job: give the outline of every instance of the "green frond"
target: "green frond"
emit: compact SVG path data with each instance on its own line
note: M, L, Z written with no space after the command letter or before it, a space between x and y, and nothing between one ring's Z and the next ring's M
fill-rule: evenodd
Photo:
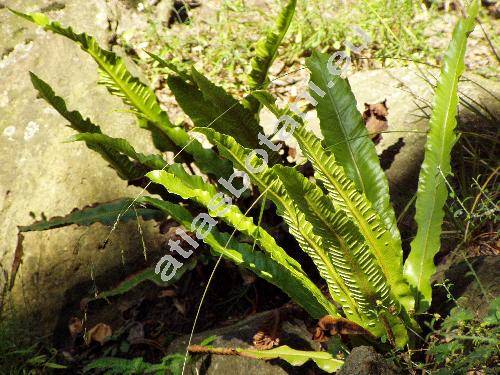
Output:
M62 116L69 122L69 126L80 133L101 133L100 127L92 123L89 118L85 119L83 117L78 111L69 111L63 98L56 95L54 91L49 84L44 81L34 73L30 72L30 78L34 87L38 92L38 94Z
M306 158L310 160L315 170L318 180L324 183L335 209L345 212L352 220L364 238L387 280L392 293L397 297L399 303L410 313L413 309L414 300L401 268L400 249L394 246L393 238L385 226L379 215L372 207L365 195L357 190L354 184L347 176L342 166L337 163L333 155L324 149L320 139L306 129L298 116L294 117L298 124L293 134ZM277 116L287 113L292 113L287 110L281 110L276 107L274 98L270 94L263 92L258 92L253 94Z
M163 128L173 126L169 120L165 112L161 109L159 104L153 91L145 85L138 79L130 74L123 60L113 52L102 49L94 38L84 33L75 33L71 27L63 27L60 23L51 21L46 15L41 13L25 14L18 12L12 11L17 15L55 33L63 36L77 43L86 52L93 58L98 65L101 81L112 94L120 97L136 113L139 118L152 122Z
M190 73L187 71L178 67L177 65L163 59L159 56L153 53L146 51L145 52L158 63L158 67L161 68L165 68L170 70L185 81L188 82L192 82L193 80Z
M401 266L400 250L392 246L392 237L377 213L363 194L356 189L353 183L345 174L343 168L336 163L334 157L323 149L319 139L303 127L299 127L294 134L307 158L313 163L318 177L325 185L335 206L346 213L353 221L365 239L389 283L392 291L398 298L407 311L412 311L414 301L406 281L403 276Z
M42 231L53 229L75 224L81 226L88 226L97 222L109 226L114 224L117 219L122 222L126 222L130 220L136 220L138 216L146 220L159 220L163 217L162 212L156 209L138 207L134 210L123 211L133 203L133 198L125 198L114 201L105 203L101 203L74 210L68 215L61 217L54 217L47 220L43 220L35 222L27 226L19 226L19 232Z
M289 363L293 366L300 366L310 360L314 361L319 368L328 373L333 373L339 369L343 365L344 361L334 358L329 352L309 351L304 351L293 349L285 345L273 349L267 350L245 349L237 349L238 352L257 358L269 360L272 359L279 358Z
M22 260L23 252L23 232L42 231L65 227L70 225L89 226L95 223L100 223L104 225L111 226L118 222L127 222L131 220L136 220L140 217L145 220L161 220L164 216L160 210L153 208L135 207L134 199L130 198L124 198L113 201L104 203L98 203L78 209L78 208L73 209L70 213L64 216L58 216L47 219L44 216L43 219L26 226L18 226L18 230L17 243L15 253L15 258L13 262L8 284L10 289L14 286L20 260ZM134 209L125 210L133 205Z
M197 263L196 258L192 258L179 269L177 271L174 277L166 282L161 279L161 275L155 273L155 266L149 267L141 271L135 273L129 276L113 288L105 291L100 292L91 300L105 299L127 293L132 290L140 284L147 281L162 287L165 287L173 284L180 280L186 273L194 269Z
M180 164L175 163L170 165L159 155L146 155L136 152L134 148L129 144L127 140L119 138L113 138L103 134L89 133L82 133L74 136L69 139L73 141L85 141L89 147L106 147L120 154L120 156L130 158L135 162L134 165L135 169L141 172L140 177L144 177L148 172L155 171L160 172L160 170L168 171L182 179L192 181L193 179L202 181L201 177L188 175ZM174 199L174 201L179 200L173 195L165 195L165 190L160 185L154 184L148 184L145 188L151 193L156 194L160 194L162 198L170 200ZM214 186L208 183L204 183L211 191L216 190Z
M356 100L353 94L348 80L331 74L328 69L329 55L315 51L305 62L311 73L311 81L326 94L322 97L310 90L311 96L318 102L316 107L317 115L320 121L320 127L324 138L323 142L325 149L333 154L337 163L343 167L346 175L352 180L359 191L364 193L374 209L379 215L392 236L393 248L397 250L394 254L402 265L402 252L400 235L396 223L395 214L390 202L389 188L386 176L382 169L373 143L369 136L362 117L356 106Z
M105 137L101 132L100 127L92 123L90 119L84 119L82 115L77 111L69 111L64 100L60 97L56 95L52 88L45 82L33 73L30 73L31 80L34 87L43 99L48 103L62 116L69 122L68 126L80 133L94 134L96 137L101 136ZM144 176L145 172L132 163L129 158L121 154L108 144L91 142L86 142L87 147L100 154L118 174L122 179L129 180L133 180Z
M136 161L149 170L163 169L167 166L167 162L159 155L146 155L136 152L135 150L126 139L118 138L114 138L101 133L81 133L73 136L68 140L73 141L85 141L87 145L107 147L128 157ZM135 168L138 168L137 164Z
M211 249L214 254L220 255L238 265L247 268L258 276L277 286L298 303L313 317L318 319L327 314L338 316L336 309L310 280L297 270L274 260L265 253L253 250L251 245L244 243L240 243L231 238L228 234L220 232L213 227L203 240ZM139 202L151 205L160 209L186 228L191 228L193 217L184 207L150 197L142 197Z
M289 27L294 15L297 0L290 0L277 17L275 25L267 32L267 34L258 41L255 47L255 56L251 59L251 65L252 69L248 77L248 83L250 90L266 89L269 83L268 72L277 54L280 45ZM249 110L254 114L259 112L260 107L260 103L251 96L247 96L246 100Z
M468 10L468 18L459 20L454 30L452 38L444 58L440 76L436 89L432 113L429 124L430 130L427 137L424 160L421 168L416 203L416 213L415 217L418 227L417 234L411 244L411 252L405 263L404 272L414 290L417 301L416 309L419 313L427 310L431 302L432 292L430 280L435 271L434 257L440 248L440 239L444 214L443 207L448 196L446 181L451 172L450 160L452 148L457 138L455 132L458 101L457 87L459 79L465 67L464 59L468 35L473 31L476 17L478 13L479 5L478 0L473 0Z
M398 347L403 347L408 341L407 326L415 327L415 322L410 319L405 312L401 310L386 278L358 229L350 219L341 211L336 211L329 198L324 195L320 188L304 177L294 169L276 165L273 169L279 177L292 201L305 216L312 225L314 231L320 238L333 267L342 279L350 302L354 301L355 310L360 314L361 318L360 324L376 336L390 335L394 337L394 344ZM357 321L347 303L339 302L341 296L332 295L333 299L340 303L346 316L351 320ZM380 316L385 316L388 324L382 324Z
M303 272L299 263L289 256L263 228L254 224L253 219L244 215L236 205L230 205L222 204L223 196L218 193L214 185L204 182L201 177L187 174L181 165L177 164L169 167L169 172L161 170L151 171L146 175L150 180L163 186L172 194L176 194L185 199L191 199L208 209L208 213L213 217L219 217L239 231L254 239L259 246L274 260L284 264L288 263L292 267L301 272ZM210 208L211 201L214 209Z
M273 169L278 176L291 200L305 216L312 225L314 233L322 238L322 242L331 263L342 279L344 284L348 288L344 291L357 302L353 305L371 320L375 322L378 318L374 306L380 305L386 308L394 308L398 305L391 298L390 291L385 278L359 231L349 218L341 211L336 211L328 197L324 195L321 189L308 180L294 169L276 165ZM350 307L343 305L345 311L352 307L352 303Z
M192 84L186 81L180 77L176 76L169 76L167 83L175 97L178 104L191 119L196 127L210 127L224 134L230 135L239 139L244 146L253 148L258 147L258 134L262 129L255 118L253 114L222 88L217 86L193 68L191 69Z

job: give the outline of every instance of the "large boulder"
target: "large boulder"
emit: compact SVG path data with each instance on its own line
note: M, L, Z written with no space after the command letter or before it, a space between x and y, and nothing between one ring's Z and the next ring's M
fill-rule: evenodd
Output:
M107 202L121 197L136 196L140 190L126 185L99 155L87 149L83 143L63 143L75 132L65 126L66 122L44 101L38 98L30 82L29 71L33 72L49 83L59 95L66 99L69 109L78 109L84 116L88 116L108 134L129 139L137 149L147 153L153 151L149 134L136 125L136 121L119 99L110 95L104 87L97 86L98 75L96 63L72 42L62 37L41 30L3 8L0 12L0 118L0 198L0 236L3 240L0 250L0 262L2 269L10 272L17 240L17 226L30 224L35 218L62 216L74 209L98 202ZM88 228L72 226L44 232L26 233L23 245L24 253L13 289L5 303L17 307L18 314L26 314L37 322L36 327L46 332L53 328L60 308L84 295L105 288L133 269L136 259L141 259L143 251L141 237L135 222L117 225L105 250L98 250L99 245L109 234L109 228L97 223ZM6 0L5 6L24 11L42 11L79 31L85 31L93 35L105 46L108 39L108 6L106 0L88 0L83 7L81 1L67 0L54 7L54 1ZM159 258L151 253L159 252L162 242L152 222L144 222L142 228L147 251L153 260ZM0 272L0 289L6 288L4 273ZM122 266L123 258L127 266Z

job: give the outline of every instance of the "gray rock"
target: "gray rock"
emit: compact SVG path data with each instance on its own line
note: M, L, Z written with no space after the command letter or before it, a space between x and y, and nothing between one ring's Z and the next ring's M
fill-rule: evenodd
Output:
M280 360L264 361L232 356L214 355L196 355L188 366L192 374L203 373L207 375L216 374L261 374L265 375L290 374L305 374L306 370L319 371L311 361L302 366L295 368ZM234 348L247 348L251 346L253 336L258 330L262 323L270 316L271 312L263 312L248 318L236 324L225 327L204 332L194 335L192 344L200 344L202 340L212 336L217 337L210 345L215 347ZM311 334L302 323L294 322L284 322L280 345L287 345L295 349L304 350L319 350L319 344L311 340ZM189 336L182 336L171 343L168 349L169 353L184 353L189 341Z
M379 155L397 145L398 141L402 140L402 146L396 154L386 173L390 185L392 201L397 211L401 211L416 191L420 166L423 159L423 151L427 135L422 133L428 130L428 120L424 116L430 115L434 92L430 85L421 75L425 74L430 78L439 76L439 72L433 70L427 71L423 70L419 71L413 68L396 68L392 69L361 72L353 75L350 81L358 103L358 110L363 110L364 103L375 103L387 99L387 105L389 109L388 122L388 133L383 134L382 141L376 146ZM465 76L472 81L462 81L459 86L460 95L465 98L467 96L482 104L498 117L500 113L500 103L497 98L500 94L500 84L466 72ZM459 120L463 127L472 127L476 129L482 124L483 118L461 105L459 111Z
M66 122L43 100L37 99L28 74L30 70L48 82L61 97L65 98L70 109L78 109L85 116L89 116L110 135L130 139L135 147L142 152L150 152L154 150L148 133L137 126L136 121L119 99L108 94L105 88L96 85L98 77L96 66L92 59L67 39L38 29L28 22L13 15L5 8L0 10L0 51L4 52L0 60L0 165L0 236L3 240L0 249L0 263L3 270L10 271L16 242L17 226L32 223L31 211L39 218L42 213L47 217L66 215L74 208L138 194L139 189L130 187L95 153L87 149L83 143L62 143L75 132L65 126ZM133 222L118 225L105 250L98 250L98 245L109 234L109 229L97 223L86 229L74 226L43 232L28 233L25 237L23 262L19 270L14 288L5 302L15 307L19 314L30 316L42 331L51 332L61 307L91 292L94 287L101 290L123 277L122 254L129 265L140 258L143 251L137 225ZM66 0L59 10L49 10L50 17L93 35L104 45L108 37L107 24L108 10L106 0L88 0L83 7L81 1ZM163 242L152 222L142 223L146 246L150 259L155 260ZM7 0L4 5L23 11L37 11L55 2L43 1ZM0 289L5 286L5 280L1 280Z
M372 347L364 346L360 346L353 349L347 358L343 366L337 373L339 375L395 375L398 373L396 369L389 365L382 355L378 354Z

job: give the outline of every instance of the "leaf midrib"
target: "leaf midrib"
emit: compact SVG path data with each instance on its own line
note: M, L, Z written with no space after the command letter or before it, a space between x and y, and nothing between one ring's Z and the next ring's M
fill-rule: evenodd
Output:
M421 282L424 272L424 264L427 259L427 255L429 248L430 227L433 220L427 220L425 227L425 231L423 253L424 254L421 258L418 276L417 279L417 287L420 291ZM456 92L458 85L457 71L461 61L461 58L457 60L453 70L452 92ZM439 165L441 165L444 158L444 149L445 145L446 131L442 131L441 143L439 159ZM452 96L450 94L447 104L444 121L445 127L448 128L448 124L452 100ZM430 194L432 210L429 210L431 219L435 214L436 194ZM459 56L462 56L466 47L467 39L467 37L460 45ZM419 301L415 302L418 306Z
M328 221L324 220L324 216L320 212L316 211L317 208L314 201L311 201L306 195L304 198L308 203L316 217L320 219L320 220L338 240L340 244L344 243L337 233L331 226ZM350 306L356 313L361 320L361 315L358 310L358 305L351 297L349 288L345 285L344 281L341 282L337 281L337 277L335 277L337 284L342 290L343 294L350 300ZM337 276L337 272L335 271L334 275ZM346 248L344 252L348 251ZM330 263L328 256L328 263ZM331 267L334 268L333 264Z
M291 216L290 218L296 222L296 227L301 234L304 239L309 245L320 257L329 270L329 273L335 275L335 271L331 269L333 267L329 261L325 261L325 257L327 257L319 247L309 238L308 233L304 232L298 222L298 218L295 214L293 219ZM290 208L286 201L281 198L272 188L267 191L280 202L280 203L287 213L293 212ZM244 167L246 171L245 165L242 164L236 154L228 147L225 147L226 151L230 154L232 159L236 161L240 167ZM252 173L249 173L258 184L260 189L265 189L265 184L259 177Z
M335 187L338 193L339 193L358 223L359 223L359 227L362 231L364 236L370 244L370 247L374 250L376 258L378 259L380 267L382 268L383 272L387 279L391 280L393 279L385 264L383 260L383 256L376 245L376 239L374 239L371 230L365 228L370 225L365 221L363 217L355 205L353 205L347 194L343 190L341 186L339 186L337 182L324 167L322 162L318 162L316 155L308 146L299 131L294 134L298 137L302 138L302 144L309 148L311 157L314 158L316 165L322 172L325 176Z
M358 177L358 180L361 186L359 187L362 192L366 192L365 183L363 177L358 166L357 159L355 158L355 154L351 147L351 143L348 139L345 129L345 127L341 125L340 127L347 146L352 163L355 167L356 173ZM333 87L327 90L328 99L331 103L339 120L339 123L343 123L343 121L336 103L330 91L335 87L336 83ZM321 78L325 87L328 87L327 82L328 82L326 78L323 73L323 69L319 69Z

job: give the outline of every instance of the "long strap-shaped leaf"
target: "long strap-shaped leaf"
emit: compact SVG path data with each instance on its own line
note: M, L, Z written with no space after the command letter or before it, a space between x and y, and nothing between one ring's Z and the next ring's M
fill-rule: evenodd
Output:
M187 82L193 82L192 76L191 75L189 71L184 68L182 68L175 64L170 62L151 52L145 51L146 53L158 63L158 68L167 69L168 69Z
M369 319L373 322L374 316L366 310L363 312L359 310L359 302L364 298L365 303L362 307L367 307L366 297L374 296L372 303L385 301L387 308L392 305L386 288L372 268L373 264L363 263L368 259L366 255L361 259L361 263L370 279L374 281L374 288L368 288L366 281L362 282L363 286L367 286L365 290L356 292L349 286L356 283L353 277L349 278L347 271L345 280L341 274L344 270L337 270L330 257L328 245L323 242L323 238L315 233L314 225L308 221L305 213L297 206L304 197L305 191L298 191L299 186L293 186L294 190L289 190L292 194L296 192L292 197L288 195L289 191L284 188L282 181L277 181L274 170L266 168L258 174L249 169L246 160L251 151L243 148L231 137L220 134L211 129L199 129L198 131L206 135L211 142L218 147L221 154L233 162L235 168L245 171L261 191L267 190L267 195L277 206L279 215L283 216L290 228L291 234L295 236L303 249L315 263L321 275L327 283L334 300L344 307L344 311L350 319L366 326ZM341 247L344 253L349 252L348 246L354 243L352 237L345 237L336 245ZM373 325L366 327L375 334L380 335L380 328ZM312 198L311 202L317 214L321 212L316 199ZM255 155L250 161L250 165L259 163ZM364 278L363 271L358 270L359 281ZM304 210L309 215L313 215L310 210ZM321 218L312 221L319 222ZM371 314L371 319L366 317Z
M100 127L92 123L90 119L84 119L82 115L77 111L69 111L64 101L61 97L57 96L49 85L34 74L30 72L33 85L40 95L69 122L68 126L79 132L70 139L74 141L84 141L88 148L100 154L118 174L122 178L128 181L135 180L143 177L148 171L152 170L165 168L167 162L159 155L146 155L136 152L132 146L124 139L110 137L102 133ZM149 192L163 195L164 191L151 186L147 188ZM132 162L130 158L137 162Z
M19 269L19 263L22 259L22 250L23 232L42 231L73 225L89 226L95 223L100 223L111 226L117 221L126 222L131 220L135 220L141 217L145 220L159 220L163 218L162 212L154 208L150 208L138 207L133 210L128 210L127 212L123 212L124 207L131 206L135 201L131 198L122 198L114 201L87 206L80 209L75 209L70 213L64 216L58 216L33 222L29 225L17 227L19 231L17 242L15 258L13 262L9 279L9 288L13 287L18 269Z
M183 128L173 125L166 114L161 108L152 90L129 72L123 60L113 52L102 49L94 38L84 33L75 33L71 27L63 27L57 22L51 22L46 15L39 13L25 14L11 10L15 14L28 20L50 31L66 37L80 45L80 47L92 57L98 65L101 79L100 83L104 84L110 93L119 96L136 114L144 127L152 131L153 138L157 140L161 136L161 141L155 142L156 146L162 144L171 149L168 143L172 143L176 146L175 150L182 149L192 155L198 166L202 171L217 176L227 176L232 172L229 164L223 161L210 149L206 149L197 141L191 138Z
M83 133L72 136L69 140L73 141L84 141L88 144L93 145L103 145L136 161L150 170L163 169L166 167L167 163L160 155L146 155L136 152L135 150L126 139L119 138L115 138L99 133Z
M409 312L413 310L414 301L407 282L403 276L400 259L398 259L399 249L393 247L392 237L386 228L379 215L372 207L365 195L357 190L354 184L347 176L342 166L337 163L333 155L325 150L317 137L306 129L300 118L295 117L298 125L292 134L298 142L303 153L313 165L319 180L324 183L335 208L344 211L354 222L365 239L371 251L376 258L390 286L391 290L398 299L401 305ZM266 93L260 92L253 94L277 116L281 116L284 112L276 107L274 98Z
M415 238L411 244L411 252L405 263L404 272L415 292L417 303L416 311L423 312L430 306L432 294L430 280L435 270L433 258L439 250L441 230L444 214L443 207L447 198L447 189L445 180L451 171L450 160L452 148L457 138L455 133L458 98L457 90L459 78L464 70L464 59L468 34L472 32L474 28L475 19L478 13L479 2L474 0L468 10L468 18L459 20L454 30L452 38L444 58L440 76L436 89L432 113L429 124L430 131L427 137L424 159L420 173L416 204L416 219L418 230Z
M395 214L390 202L389 188L386 176L382 169L373 143L369 136L361 115L356 106L356 100L353 94L348 80L331 74L328 70L329 55L318 52L313 52L312 56L305 61L311 73L311 81L326 94L322 97L311 89L310 93L318 102L316 108L322 133L324 138L323 143L326 149L334 154L336 160L344 169L346 174L354 183L358 190L364 193L392 235L393 248L397 250L394 254L402 266L402 252L400 235L396 223Z
M399 307L399 303L389 285L377 262L355 224L341 211L336 211L331 202L318 187L292 168L284 167L279 165L272 168L280 178L288 195L292 198L293 203L299 206L300 210L313 225L314 230L321 238L334 267L342 278L349 291L349 295L357 302L357 310L361 311L365 326L374 336L391 335L397 348L402 347L408 342L408 332L407 327L416 327L416 323ZM343 310L350 319L354 320L349 314L349 309L342 305Z
M239 139L244 146L253 148L258 147L258 134L262 129L252 113L222 88L214 84L209 80L192 67L191 74L192 83L178 76L170 76L167 80L168 85L175 97L177 102L183 110L191 119L196 127L211 127L224 134L230 135Z
M84 119L82 115L77 111L69 111L63 99L55 94L51 87L45 82L33 73L30 73L32 83L35 88L43 99L47 101L55 110L69 122L68 126L81 133L90 133L102 135L100 127L92 123L90 119ZM116 171L120 177L126 180L133 180L144 176L146 172L132 163L129 158L121 154L107 144L91 142L86 142L87 146L101 155Z
M107 225L113 225L116 221L118 217L121 222L125 222L136 219L141 216L144 220L150 220L152 219L159 220L164 216L157 209L137 207L135 210L129 210L123 213L123 208L132 204L134 200L131 198L124 198L115 201L97 204L73 210L70 214L62 217L53 217L47 220L37 221L29 225L19 227L19 232L41 231L68 226L74 224L82 226L88 226L98 222Z
M81 48L91 56L98 64L100 73L105 85L112 94L119 96L141 117L158 125L163 128L173 126L165 112L161 109L153 91L129 73L123 60L113 52L102 49L94 38L84 33L75 33L71 27L64 27L57 22L53 22L45 15L41 13L25 14L16 11L12 11L17 15L26 19L48 30L63 36L79 44Z
M351 180L346 177L342 167L336 164L332 155L323 150L319 140L303 127L299 127L294 134L304 153L313 164L319 178L325 185L333 202L353 219L366 241L371 251L377 260L394 293L407 311L412 310L414 302L407 283L402 274L401 263L397 255L398 251L391 247L392 238L381 221L378 215L373 209L364 195L356 190Z
M295 301L301 305L312 317L319 318L327 314L338 315L334 305L328 301L311 280L293 268L294 272L262 252L253 250L251 245L231 240L228 244L229 235L212 228L203 241L210 246L213 252L235 263L248 269L264 279L280 288ZM193 217L184 207L150 197L145 197L138 200L143 203L149 204L160 209L186 228L191 228Z
M237 349L238 352L248 356L269 360L270 359L279 358L289 363L293 366L301 366L309 360L311 360L315 362L319 368L328 373L333 373L339 369L343 365L344 361L334 358L329 352L309 351L304 351L293 349L285 345L273 349L267 350L243 349Z
M216 197L218 193L214 185L204 182L201 177L187 174L181 165L176 164L169 167L169 172L162 170L153 171L147 174L151 181L163 185L170 193L178 195L184 199L191 199L209 209L209 214L213 217L219 217L239 231L254 239L259 246L270 255L272 259L283 264L287 263L301 272L303 272L299 263L285 252L276 242L274 238L265 231L262 227L255 225L252 218L244 215L236 205L226 205L218 206L223 197ZM210 208L210 202L215 202L213 209Z
M118 174L122 178L129 181L141 178L150 170L161 169L165 168L167 162L159 155L146 155L136 152L132 146L124 139L110 137L102 133L100 127L92 123L89 118L85 119L78 111L70 111L61 97L57 96L49 85L33 73L30 73L32 83L35 88L43 99L47 101L55 110L69 122L68 126L79 132L70 139L74 141L84 141L88 148L100 154ZM163 195L164 191L148 187L148 191ZM129 158L134 159L137 163L132 162Z
M84 141L90 146L101 147L106 147L123 156L133 159L136 163L134 164L136 168L144 172L140 177L144 177L148 172L155 171L159 173L163 171L170 176L186 181L195 181L203 184L206 191L212 192L216 192L215 186L209 183L204 183L200 176L192 176L186 173L183 167L177 163L170 165L159 155L146 155L136 152L134 148L124 139L110 137L106 135L98 133L81 133L70 138L70 140L77 141ZM147 189L150 193L159 194L165 199L177 201L179 199L174 195L168 196L164 196L164 190L159 184L147 184Z
M306 218L313 226L314 232L321 237L330 260L348 288L349 295L354 298L359 309L372 320L379 319L374 308L377 304L390 308L396 308L395 302L392 298L385 278L359 231L349 218L342 211L336 211L330 201L317 186L304 177L294 169L276 165L273 170L279 177L292 201L304 213Z
M44 81L34 73L30 72L30 78L33 85L43 99L49 104L62 116L69 122L69 126L80 133L101 133L100 127L92 123L89 118L85 119L83 117L78 111L69 111L63 98L56 95L54 91L47 82Z
M266 89L269 83L268 72L277 54L278 49L289 27L295 12L297 0L290 0L277 17L275 25L269 30L265 36L258 41L255 47L255 55L251 61L252 69L248 77L248 83L250 90L262 89ZM258 113L260 108L260 104L254 97L250 96L246 98L248 108L254 113Z
M127 277L117 285L111 289L105 291L99 292L97 296L93 297L90 301L101 299L105 299L119 295L122 295L132 290L140 284L146 281L151 282L159 286L164 287L174 284L178 281L188 272L193 270L197 264L197 259L193 257L179 269L177 271L174 277L166 282L163 281L160 274L155 273L155 267L151 266L133 274ZM157 210L163 217L164 215L163 211Z

